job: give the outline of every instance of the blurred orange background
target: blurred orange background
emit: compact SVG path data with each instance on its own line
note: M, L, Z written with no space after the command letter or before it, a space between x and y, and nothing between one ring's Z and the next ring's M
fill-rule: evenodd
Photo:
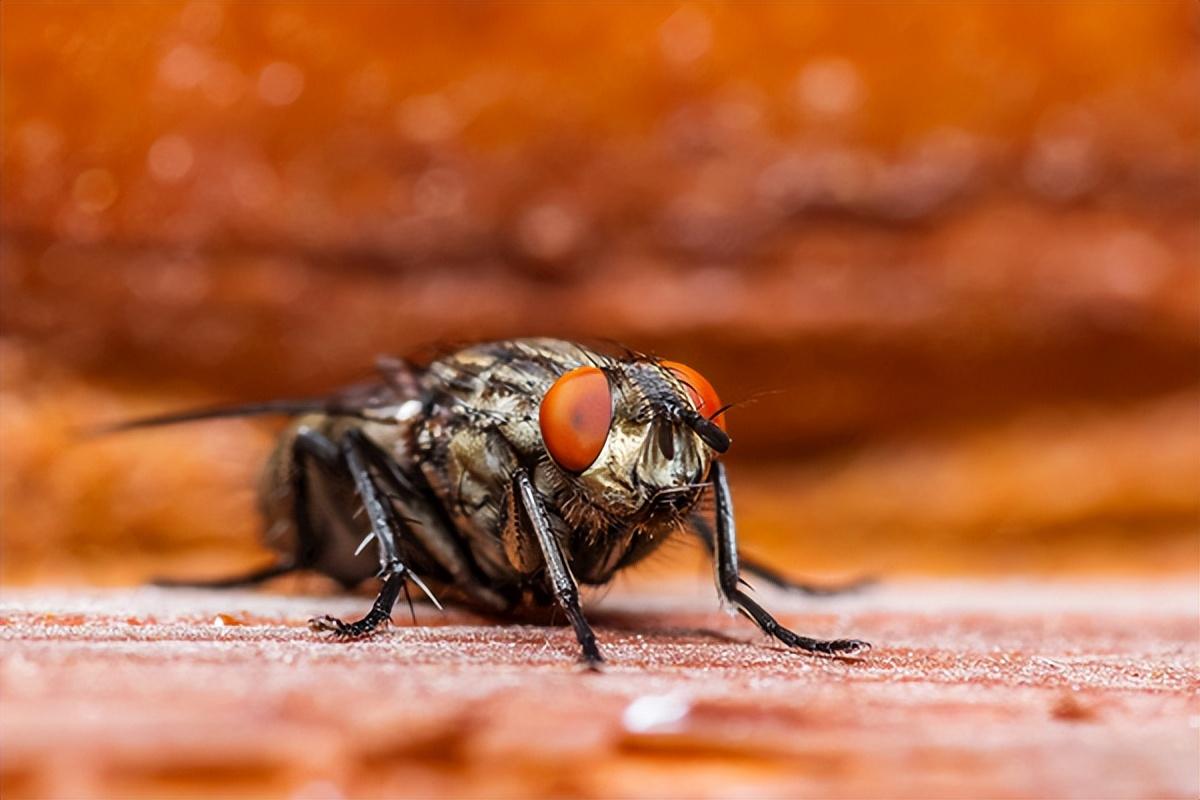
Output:
M324 392L368 374L376 353L412 353L431 343L531 334L618 341L695 365L733 402L731 465L745 547L799 574L1194 573L1200 554L1200 18L1196 3L928 4L539 4L7 3L3 7L0 226L0 526L3 581L137 582L154 573L223 573L261 560L252 490L273 426L236 420L88 441L78 431L99 422L190 405ZM664 558L659 569L691 568L693 560Z

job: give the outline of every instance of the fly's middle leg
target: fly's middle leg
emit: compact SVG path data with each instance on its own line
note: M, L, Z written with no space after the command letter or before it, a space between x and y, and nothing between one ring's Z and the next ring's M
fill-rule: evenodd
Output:
M429 497L431 493L424 477L419 471L406 472L396 460L371 440L364 438L361 442L365 456L378 473L385 487L391 491L389 497L404 520L406 530L449 577L449 582L481 608L494 613L503 613L511 607L512 601L486 585L477 568L452 531L452 524Z
M390 621L391 612L408 580L412 580L437 604L424 583L400 559L397 541L402 531L402 526L388 497L380 488L368 464L368 445L360 431L350 430L343 435L337 449L364 505L370 524L371 536L377 543L380 565L379 576L385 581L369 613L359 620L348 623L330 616L317 617L309 621L313 630L330 632L341 638L359 638L367 636Z
M753 559L746 557L739 552L737 556L740 573L750 575L780 589L810 596L823 597L853 593L875 584L877 579L870 577L859 577L843 583L829 584L820 584L794 579L773 568ZM689 520L688 528L701 542L712 557L716 558L716 533L711 523L701 513L693 513Z

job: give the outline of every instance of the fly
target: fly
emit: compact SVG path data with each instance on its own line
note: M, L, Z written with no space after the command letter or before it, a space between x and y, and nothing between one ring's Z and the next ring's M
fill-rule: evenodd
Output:
M284 401L166 415L115 426L125 429L220 417L283 413L291 418L264 470L259 491L268 544L278 554L274 563L251 573L197 585L212 587L248 586L303 569L319 572L349 588L373 577L383 582L368 614L349 622L325 615L311 620L311 628L345 639L365 638L390 621L394 605L411 584L437 604L450 601L498 617L525 607L558 606L573 627L586 665L597 666L603 657L581 606L579 585L605 585L620 571L646 558L670 537L685 529L699 538L713 557L719 596L779 642L805 652L852 656L870 647L857 639L820 640L789 631L742 590L741 570L783 587L822 595L830 590L793 583L771 569L739 558L732 501L724 464L716 457L730 447L723 408L713 387L701 374L683 364L631 352L615 358L560 339L517 339L470 346L419 367L397 358L380 361L378 380L317 401ZM698 502L706 491L714 497L712 513L705 513Z

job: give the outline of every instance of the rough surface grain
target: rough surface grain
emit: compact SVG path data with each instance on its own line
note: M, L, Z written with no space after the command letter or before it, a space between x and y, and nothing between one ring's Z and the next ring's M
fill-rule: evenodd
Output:
M6 798L187 795L325 797L448 796L761 797L1195 797L1200 791L1200 674L1195 583L1030 584L1014 583L891 584L851 597L811 600L774 594L766 598L788 623L812 635L858 635L876 642L875 650L857 662L802 657L763 642L745 622L722 615L699 584L671 587L669 592L612 594L592 610L610 664L601 675L581 672L573 662L574 642L568 629L492 625L466 615L417 607L418 628L397 612L397 626L372 642L342 644L321 640L304 627L308 616L326 612L354 615L370 602L363 598L152 590L91 591L7 590L0 605L3 794Z

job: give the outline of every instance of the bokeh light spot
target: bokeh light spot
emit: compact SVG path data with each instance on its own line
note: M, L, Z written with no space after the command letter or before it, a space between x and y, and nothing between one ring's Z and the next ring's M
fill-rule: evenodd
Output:
M93 168L82 172L76 179L73 185L72 195L78 209L89 214L98 214L109 208L117 199L119 191L116 179L110 171L100 168Z
M151 145L147 155L147 166L153 178L164 183L172 183L180 181L190 173L194 163L194 150L186 138L176 134L170 134L160 138Z
M303 91L305 83L304 75L300 68L287 62L274 62L263 68L259 75L257 87L259 96L265 103L274 106L286 106L296 101Z

